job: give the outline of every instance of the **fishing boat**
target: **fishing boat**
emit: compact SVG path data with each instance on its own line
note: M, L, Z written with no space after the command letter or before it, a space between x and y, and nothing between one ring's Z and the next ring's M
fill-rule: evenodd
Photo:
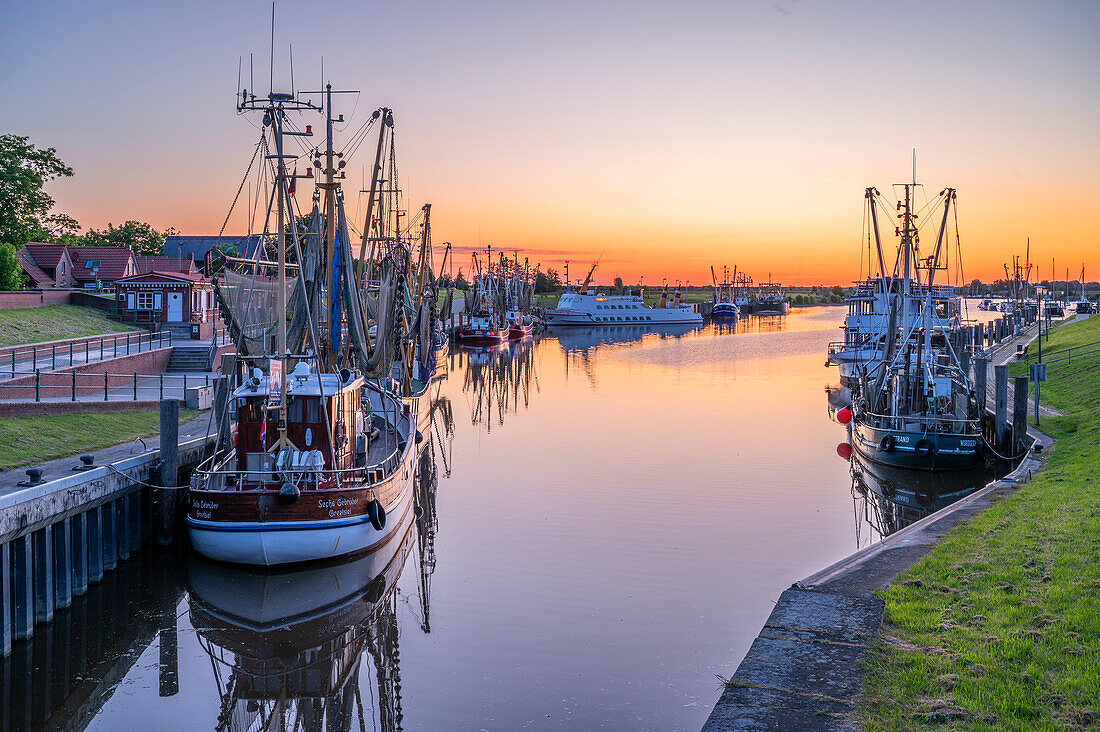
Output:
M735 286L737 271L736 265L734 269L734 283L729 280L730 275L728 266L723 266L724 277L720 286L717 281L713 266L711 266L712 282L714 290L711 311L711 316L716 319L737 319L740 315L740 309L736 301L736 293Z
M909 282L911 298L903 301L901 296L904 288L899 273L871 278L857 284L853 294L845 299L849 309L842 326L844 341L829 343L827 364L838 366L842 385L850 387L857 386L860 373L875 373L881 364L887 346L889 330L896 329L903 309L907 308L911 318L915 320L921 318L926 294L932 297L931 326L936 333L943 335L956 331L961 327L961 301L955 288L949 285L934 285L925 292L925 287L919 283Z
M465 297L467 323L456 332L456 340L460 345L480 347L494 346L506 342L509 338L509 327L504 320L502 284L499 280L499 269L493 269L491 247L489 247L484 270L477 252L472 253L475 274L472 284Z
M904 193L896 208L901 212L899 234L900 290L897 307L893 306L885 330L886 344L882 360L875 373L861 371L856 401L852 411L852 445L865 461L898 467L927 470L967 470L981 465L985 457L978 401L968 375L947 337L934 326L935 273L943 269L945 233L956 194L953 188L944 188L930 209L943 211L933 255L915 262L917 230L912 209L915 182L903 184ZM865 195L869 199L881 194L869 187ZM913 302L923 303L914 318Z
M214 453L192 473L186 522L192 545L201 555L224 562L267 566L295 564L369 552L389 540L410 508L418 432L408 403L416 332L403 325L417 313L424 269L417 270L397 228L385 228L382 219L399 220L374 192L368 201L358 257L353 257L333 142L332 88L327 86L320 105L296 93L269 93L265 99L242 91L238 113L262 112L263 124L255 155L273 162L274 180L261 244L251 260L221 256L211 263L216 297L236 348L233 372L237 384L216 407L218 432ZM289 172L288 136L312 137L311 125L302 129L288 117L309 112L324 113L327 127L326 144L315 160L322 173L306 232L291 224L294 203L292 183L301 178L314 179L310 167L304 176ZM378 141L372 175L372 192L381 179L395 179L391 110L379 108L366 127L377 126ZM428 212L423 210L421 244L428 244ZM393 365L403 361L402 381L392 378ZM267 249L274 248L274 261L262 257ZM404 303L415 302L411 317Z
M752 301L750 306L752 314L762 316L785 315L790 311L790 304L785 296L781 285L773 282L765 282L758 285L756 297Z
M681 290L677 287L674 299L669 301L667 284L656 307L646 306L642 293L621 295L603 294L588 288L597 264L593 264L586 278L579 287L574 287L567 282L565 291L559 300L556 308L546 313L546 324L553 326L588 326L600 324L629 324L646 323L660 325L702 323L703 317L681 300Z
M377 699L377 710L367 707L370 717L377 713L383 730L400 730L401 707L396 592L397 582L417 541L410 511L391 540L374 551L352 560L261 573L197 559L188 566L188 615L209 660L220 701L217 729L233 732L267 729L348 730L374 726L358 702L361 684L369 686L372 699Z

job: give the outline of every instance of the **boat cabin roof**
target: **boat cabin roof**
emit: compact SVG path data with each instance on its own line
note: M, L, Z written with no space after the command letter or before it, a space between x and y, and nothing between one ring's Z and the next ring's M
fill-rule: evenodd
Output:
M357 375L342 383L340 374L328 373L320 374L320 386L318 382L318 375L310 372L293 371L287 375L287 397L302 396L320 396L323 390L325 397L331 397L343 392L361 387L365 380L362 376ZM253 398L270 395L270 383L266 375L255 376L233 392L233 399Z

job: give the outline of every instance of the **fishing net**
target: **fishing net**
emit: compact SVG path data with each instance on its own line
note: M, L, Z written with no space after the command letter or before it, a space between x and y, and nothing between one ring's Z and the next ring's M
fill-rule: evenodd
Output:
M274 353L279 317L285 317L285 311L279 310L279 282L270 266L253 265L257 271L246 273L224 268L214 276L214 286L223 317L242 356L261 356ZM286 301L289 303L296 280L290 279L285 286Z

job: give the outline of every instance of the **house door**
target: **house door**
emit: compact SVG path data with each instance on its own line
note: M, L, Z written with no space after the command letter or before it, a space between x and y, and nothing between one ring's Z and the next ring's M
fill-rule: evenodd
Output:
M182 294L178 292L169 292L167 306L167 322L182 322L183 318L183 311Z

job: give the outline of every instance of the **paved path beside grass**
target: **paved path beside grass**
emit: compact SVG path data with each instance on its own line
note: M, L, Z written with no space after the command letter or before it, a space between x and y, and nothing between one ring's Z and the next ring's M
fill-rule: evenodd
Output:
M11 470L0 472L0 495L4 495L20 489L17 483L27 479L26 469L36 467L42 469L43 478L46 482L73 474L73 468L80 464L79 453L38 464L25 466ZM108 464L159 449L159 435L155 434L150 436L92 451L95 465ZM179 438L181 442L203 436L211 429L211 411L207 410L191 420L180 425L179 430Z

